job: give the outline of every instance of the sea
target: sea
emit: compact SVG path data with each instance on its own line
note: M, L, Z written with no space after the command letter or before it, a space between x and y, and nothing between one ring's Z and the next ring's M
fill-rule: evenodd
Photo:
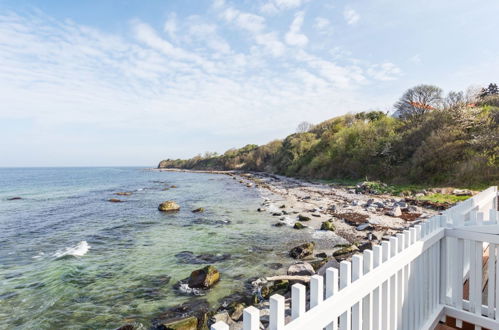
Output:
M203 173L162 172L145 168L0 168L0 329L115 329L126 323L142 324L146 328L151 327L151 320L167 309L200 297L175 287L178 282L188 277L193 270L212 264L221 272L221 280L212 290L200 294L215 307L223 297L241 289L245 280L249 278L285 272L285 267L293 262L287 255L289 248L305 240L302 233L289 227L272 227L279 220L267 212L258 212L257 209L268 196L268 192L247 186L227 175ZM158 205L165 200L173 200L182 207L177 213L158 212ZM117 192L130 192L129 196L118 196ZM198 207L206 209L201 213L192 213ZM117 203L109 202L112 197L123 201Z

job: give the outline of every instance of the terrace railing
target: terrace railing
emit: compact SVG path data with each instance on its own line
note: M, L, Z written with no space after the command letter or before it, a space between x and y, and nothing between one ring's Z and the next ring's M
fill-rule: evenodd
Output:
M353 256L351 261L341 261L339 269L329 268L324 277L315 274L310 280L308 305L305 285L293 284L291 294L291 314L286 316L285 299L282 295L273 295L270 299L269 330L311 330L318 329L337 330L349 330L434 329L438 322L448 316L456 319L459 327L462 321L474 324L476 328L499 329L499 284L498 280L499 268L499 220L497 204L497 187L492 187L471 198L420 224L403 231L369 250ZM261 330L260 312L256 307L247 307L243 314L243 330ZM228 330L229 326L222 322L213 324L211 330Z

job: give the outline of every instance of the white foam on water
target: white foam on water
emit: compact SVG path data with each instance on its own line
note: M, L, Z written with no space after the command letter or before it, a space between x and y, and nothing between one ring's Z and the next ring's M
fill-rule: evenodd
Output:
M38 259L44 257L45 253L44 252L40 252L39 254L32 257L34 259Z
M204 294L199 290L198 289L189 287L187 283L181 283L179 287L179 291L180 291L187 294L191 294L196 296L200 296Z
M76 245L72 247L65 248L64 250L59 250L53 255L57 258L59 258L65 256L72 256L79 257L83 256L87 253L90 248L90 245L85 241L81 241Z

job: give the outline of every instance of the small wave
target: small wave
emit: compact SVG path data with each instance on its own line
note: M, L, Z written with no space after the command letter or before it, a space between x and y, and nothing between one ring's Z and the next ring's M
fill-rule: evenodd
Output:
M40 252L39 254L32 257L34 259L36 259L43 258L45 254L44 252Z
M85 241L81 241L76 245L72 247L65 248L64 250L59 250L53 255L57 258L60 258L66 256L71 256L80 257L86 254L90 248L90 245Z
M188 287L190 286L186 283L179 282L178 289L181 294L184 294L198 296L203 296L204 294L201 290L194 288Z

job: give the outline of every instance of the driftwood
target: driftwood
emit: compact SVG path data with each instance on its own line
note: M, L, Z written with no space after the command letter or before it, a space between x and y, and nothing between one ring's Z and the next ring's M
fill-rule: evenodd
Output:
M281 280L298 281L307 283L311 281L310 280L311 276L290 275L277 275L279 276L275 276L267 277L264 279L267 281L276 281Z

